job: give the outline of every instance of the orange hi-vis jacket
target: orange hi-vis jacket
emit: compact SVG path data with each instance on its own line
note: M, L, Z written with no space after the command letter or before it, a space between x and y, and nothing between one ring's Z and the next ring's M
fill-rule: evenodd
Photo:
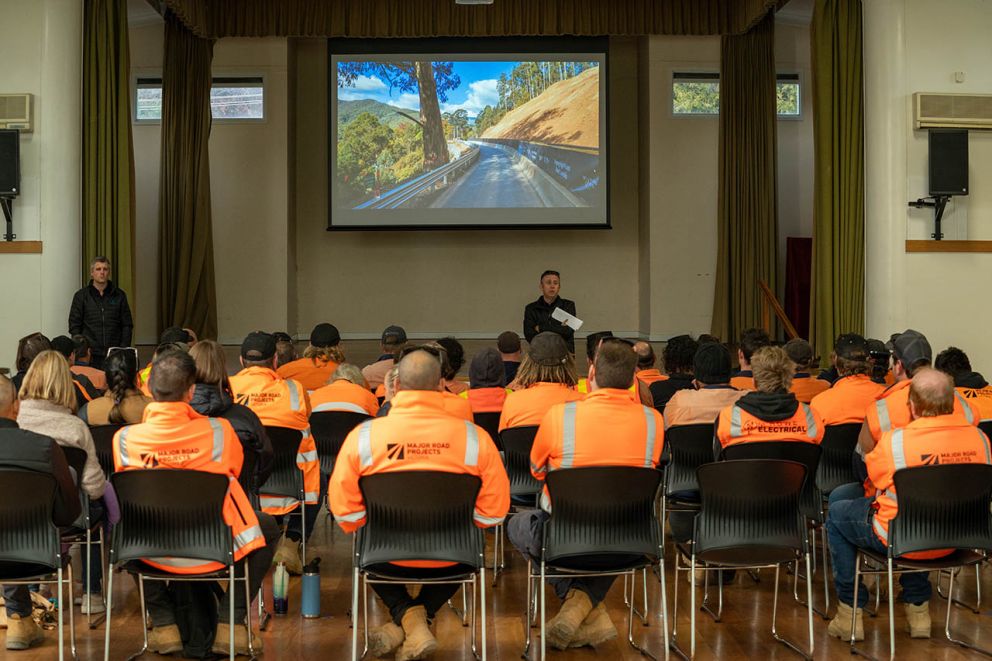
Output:
M224 521L231 527L234 540L234 557L236 561L253 551L265 546L265 540L254 511L237 478L243 463L242 446L230 423L224 419L203 417L184 402L152 402L146 406L142 423L123 427L113 438L115 471L152 468L170 468L196 470L229 476L229 487L223 510ZM165 571L181 574L215 571L224 567L218 563L192 559L159 557L143 559L148 564Z
M512 392L506 397L499 422L499 431L512 427L539 425L550 408L556 404L584 399L584 395L571 387L558 383L537 382L525 389Z
M911 421L909 406L909 387L912 381L908 379L896 383L878 395L875 402L867 407L865 423L868 427L872 437L877 443L885 432L904 427ZM980 423L981 417L977 407L955 390L954 414L962 416L967 423L976 426Z
M259 418L263 425L284 427L301 431L302 436L297 455L297 464L303 475L306 505L318 505L320 472L318 453L309 427L310 400L299 381L280 379L277 373L269 368L254 366L244 369L229 380L236 402L250 408ZM294 511L299 505L299 501L292 497L268 495L263 492L259 497L264 512L274 515L282 515Z
M87 377L96 389L103 391L107 390L107 385L105 373L101 370L83 365L73 365L69 368L73 374L80 374Z
M460 396L466 399L469 403L473 413L497 412L501 412L507 396L507 389L502 387L488 387L484 388L473 388L463 392Z
M474 422L474 417L469 400L446 390L442 392L443 397L442 401L444 410L450 415L468 422Z
M992 385L981 388L971 388L961 387L955 389L978 413L980 421L987 421L992 420Z
M339 364L333 361L325 361L320 358L301 358L280 366L276 371L281 378L288 380L292 379L297 381L308 391L314 391L326 385Z
M632 466L655 467L660 459L664 440L664 424L662 416L654 409L632 401L629 392L621 389L603 388L592 392L581 401L574 401L555 405L544 416L536 435L531 452L531 472L536 479L543 481L549 471L588 466ZM551 511L551 504L546 487L541 495L541 507L546 511Z
M746 371L741 371L731 377L730 384L731 386L739 390L754 391L755 387L752 372L748 370Z
M733 445L756 442L790 441L805 442L820 444L824 434L824 425L822 419L806 404L799 402L794 415L788 419L777 421L769 421L763 420L747 412L737 403L725 408L717 418L717 438L723 448Z
M142 393L151 398L152 396L150 389L150 375L152 366L150 362L146 367L139 371L137 377L137 387Z
M827 426L851 423L863 423L865 419L865 411L885 389L883 385L875 383L868 375L859 374L840 378L827 390L813 397L810 404L814 411L821 417Z
M655 369L646 369L644 370L637 371L635 375L638 380L648 385L660 381L668 380L669 376L661 374L659 370Z
M317 389L310 393L311 413L327 411L346 411L360 413L365 413L371 416L375 416L379 409L378 399L368 389L343 379L338 379L330 384Z
M391 401L390 415L363 422L346 437L335 464L328 490L330 508L338 524L347 532L353 532L366 523L366 508L359 486L359 478L369 475L401 471L421 470L471 474L481 478L482 484L476 500L474 520L479 527L491 527L503 522L509 508L509 482L499 453L489 435L475 424L456 418L445 412L442 392L401 391ZM429 567L447 566L452 563L430 561L405 561L396 563L404 566Z
M898 513L898 501L894 486L894 473L903 468L926 465L969 463L992 464L992 451L989 440L983 432L965 421L959 413L940 416L919 418L910 422L903 427L883 433L879 442L865 457L869 480L876 491L872 526L876 535L883 544L887 543L890 522ZM907 554L908 559L931 559L949 554L950 550L934 550Z
M798 373L794 376L790 392L794 393L798 401L809 404L812 398L830 388L830 384L826 381L811 376L805 373Z

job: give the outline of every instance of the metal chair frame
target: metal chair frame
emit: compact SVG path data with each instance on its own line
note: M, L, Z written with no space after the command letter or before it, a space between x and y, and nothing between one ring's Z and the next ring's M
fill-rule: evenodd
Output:
M80 531L75 534L62 536L62 543L70 544L70 553L72 547L79 546L81 550L81 565L85 572L84 600L92 595L90 577L88 566L90 562L90 549L92 544L100 545L101 567L106 565L106 549L104 528L103 524L94 524L90 519L90 498L80 487L81 515L78 521L81 525ZM87 458L85 451L79 448L65 447L63 451L69 464L76 472L78 482L82 481L82 468ZM105 610L94 619L91 606L87 615L87 624L89 629L93 630L106 619L106 596L101 592L101 599ZM95 529L99 539L94 542L92 538Z

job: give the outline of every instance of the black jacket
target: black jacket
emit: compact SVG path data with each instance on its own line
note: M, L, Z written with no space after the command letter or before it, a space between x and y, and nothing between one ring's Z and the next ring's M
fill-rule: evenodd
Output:
M61 447L51 438L29 431L20 429L15 421L0 417L0 468L23 470L53 475L56 482L56 491L53 515L53 523L58 526L69 526L77 519L81 510L80 498L66 459Z
M551 315L555 308L559 308L575 317L576 313L575 302L558 297L550 304L546 303L543 296L525 306L523 325L523 331L526 339L529 343L539 332L553 332L562 336L570 352L575 354L574 335L574 330L551 318Z
M651 383L649 387L653 400L653 404L655 409L662 413L664 412L664 408L677 391L684 389L690 389L694 388L693 382L694 376L690 374L682 374L676 373L671 375L669 379L658 381Z
M89 340L93 355L104 357L108 348L116 346L131 346L132 341L133 321L126 294L109 281L102 295L91 283L76 292L71 303L68 326L71 335L82 334Z
M260 485L264 484L272 471L273 463L273 451L271 443L258 416L250 408L234 403L229 394L220 390L216 385L197 383L195 387L193 398L190 405L196 412L206 416L226 419L230 422L240 441L245 455L254 454L255 475L253 479L244 480L249 476L239 476L243 485L250 485L255 493Z

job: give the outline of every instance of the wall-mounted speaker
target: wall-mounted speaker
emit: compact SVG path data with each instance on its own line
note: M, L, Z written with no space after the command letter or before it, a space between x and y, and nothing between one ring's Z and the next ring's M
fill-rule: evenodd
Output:
M1 129L0 134L0 196L9 197L16 196L20 193L19 172L19 131L10 129Z
M929 195L934 196L951 196L968 195L968 131L963 129L929 129Z

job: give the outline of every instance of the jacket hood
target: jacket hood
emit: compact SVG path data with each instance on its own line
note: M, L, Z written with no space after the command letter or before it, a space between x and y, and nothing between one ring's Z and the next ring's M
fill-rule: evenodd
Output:
M973 372L956 375L954 379L956 387L965 388L981 389L989 385L980 373Z
M737 401L737 405L750 414L762 420L772 422L786 420L794 416L799 406L798 401L793 393L774 393L750 392Z
M216 417L225 411L232 405L233 401L229 395L225 392L221 391L219 387L215 385L202 383L196 383L194 390L193 398L189 404L196 412L202 415Z

